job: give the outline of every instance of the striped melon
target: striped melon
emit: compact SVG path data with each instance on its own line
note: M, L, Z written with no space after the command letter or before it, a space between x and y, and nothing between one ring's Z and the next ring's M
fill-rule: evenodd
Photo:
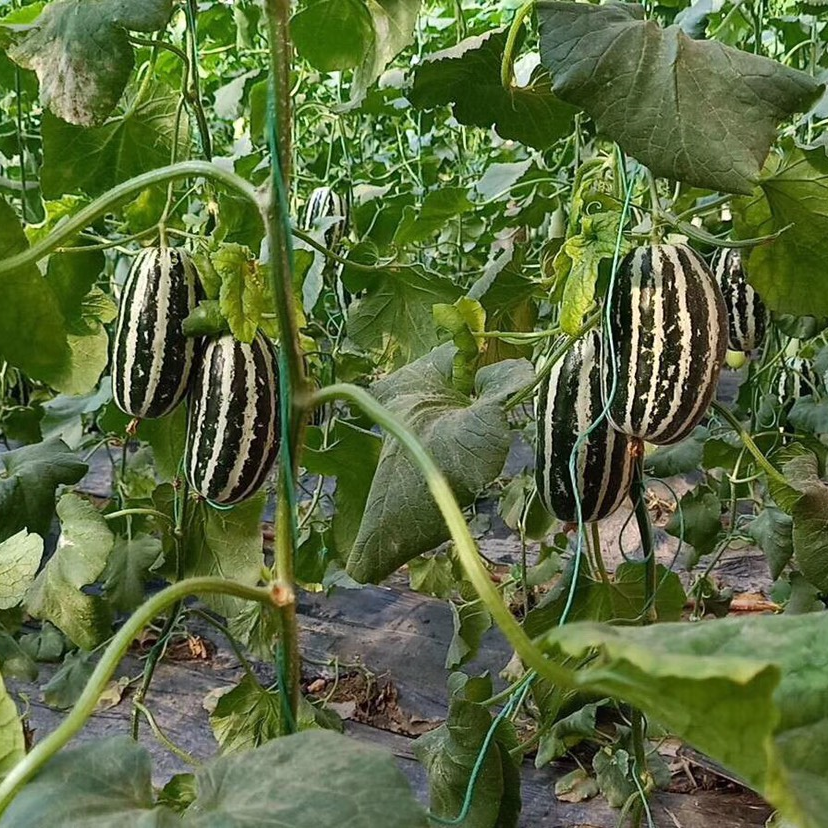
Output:
M144 249L134 262L123 288L111 359L113 400L121 410L135 418L157 418L169 413L181 402L187 390L196 348L196 340L184 336L181 324L197 305L197 271L184 250L162 247Z
M316 188L312 193L305 207L302 222L302 229L309 231L313 230L320 226L324 226L324 239L326 247L335 252L341 241L347 233L349 220L347 202L328 186Z
M762 343L766 331L767 313L764 304L759 296L747 281L742 265L741 256L738 250L727 250L722 252L716 263L715 274L726 304L729 324L729 347L735 351L750 352Z
M704 415L713 396L727 347L727 318L724 300L713 275L701 257L686 245L652 245L634 249L622 261L611 300L609 329L605 333L605 393L610 394L615 373L616 387L609 409L610 421L619 431L656 444L669 444L679 441L691 431Z
M569 467L570 457L577 439L597 420L603 409L601 389L600 334L594 330L574 344L563 359L557 362L539 388L536 403L537 429L535 475L539 496L546 509L563 521L576 523L578 515ZM611 514L627 496L630 487L634 463L634 453L638 440L615 431L604 418L578 450L576 462L577 493L584 522L596 521Z
M230 333L211 339L205 346L194 377L191 393L185 464L188 481L194 490L209 501L218 504L233 504L250 497L262 486L278 452L280 429L277 356L271 341L259 331L251 344L238 341Z
M779 401L784 405L791 405L802 396L814 394L817 390L818 378L809 361L797 356L786 358L778 379L777 386L777 394Z

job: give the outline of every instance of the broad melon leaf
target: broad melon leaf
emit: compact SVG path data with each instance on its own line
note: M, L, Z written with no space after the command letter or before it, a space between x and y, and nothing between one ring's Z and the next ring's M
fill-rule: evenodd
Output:
M43 554L44 545L43 540L39 535L22 530L0 543L0 610L10 609L20 604L36 574Z
M10 57L21 66L35 71L40 81L40 101L57 116L70 124L85 127L98 126L110 115L124 92L134 65L134 56L127 31L153 32L163 28L169 19L173 0L59 0L48 4L32 27L9 52Z
M415 107L427 110L451 103L454 116L460 123L495 129L502 138L516 140L538 149L546 149L570 132L576 109L563 101L553 93L549 80L543 73L534 75L530 86L504 89L501 79L501 64L508 31L501 29L465 39L456 46L427 56L414 71L412 87L406 95Z
M327 826L346 828L428 828L426 813L412 796L407 782L389 754L359 744L347 737L320 730L309 730L274 740L255 750L232 754L215 760L196 773L198 797L185 814L183 823L186 828L224 828L229 825L241 828L269 825L297 828L320 828Z
M594 120L599 131L618 142L625 151L650 168L654 174L701 187L735 193L751 193L776 135L776 126L796 112L806 111L822 92L822 85L808 74L718 42L692 40L677 26L662 28L653 20L644 20L641 6L624 4L597 5L539 0L537 7L540 30L541 63L554 75L554 91L560 98L584 109Z
M13 700L6 690L1 674L0 676L0 778L4 777L16 764L24 758L26 751L23 727Z
M825 280L825 262L828 258L828 160L823 149L807 150L793 149L783 159L771 158L763 171L760 181L751 196L738 199L733 204L734 227L738 238L749 238L781 232L773 241L754 247L743 259L748 278L769 308L777 313L814 316L828 316L828 285Z
M828 652L824 645L828 631L828 615L822 612L796 616L763 616L746 619L729 619L693 624L681 623L659 624L644 628L625 628L586 623L567 624L547 636L543 645L550 652L579 656L595 648L598 654L589 667L577 673L581 689L615 696L641 708L649 716L744 779L798 828L822 828L828 808Z
M290 22L291 33L299 55L318 70L328 72L351 69L360 65L374 46L375 35L371 16L363 0L304 0Z
M71 492L63 496L56 507L61 524L61 534L54 554L28 590L27 608L31 616L49 621L64 632L79 647L90 650L103 641L109 632L111 611L100 595L88 594L82 589L95 582L103 572L114 544L114 537L101 513L89 502Z
M36 266L30 265L0 275L0 288L4 298L0 305L0 356L32 378L49 382L59 377L68 368L70 357L67 326L58 297L50 284L40 274ZM4 199L0 196L0 262L28 249L29 245L15 211Z
M61 828L116 828L127 824L139 828L173 828L182 824L172 811L154 805L151 775L151 760L149 752L126 735L86 744L60 753L16 796L0 820L0 828L32 828L55 824L55 815L59 814Z
M529 384L532 379L532 368L525 360L509 360L480 369L476 375L474 395L470 397L457 390L452 382L452 367L456 348L448 343L374 384L372 390L375 396L415 431L447 477L459 501L466 505L501 472L511 443L511 435L502 404L507 397ZM449 532L420 472L395 440L386 437L368 497L359 531L347 563L348 574L360 582L378 582L409 560L447 540Z
M112 118L99 127L85 129L65 122L48 112L44 113L42 122L43 160L41 186L45 199L57 199L67 193L82 192L90 196L100 195L127 179L169 163L174 138L179 96L165 87L158 84L133 108ZM189 132L184 118L179 136L178 158L186 158L189 153Z

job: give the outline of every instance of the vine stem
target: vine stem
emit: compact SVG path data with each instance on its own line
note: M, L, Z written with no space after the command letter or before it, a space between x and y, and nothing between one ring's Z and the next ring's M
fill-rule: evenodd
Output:
M514 54L518 38L525 20L531 13L534 9L535 4L535 0L528 0L516 13L509 30L502 60L501 69L501 82L503 87L508 90L511 89L513 76L514 60Z
M215 577L204 577L185 580L166 588L149 599L128 619L108 645L72 710L56 729L34 747L5 777L0 784L0 815L6 810L19 790L62 748L78 733L93 713L99 698L135 637L156 617L180 600L194 594L221 594L258 602L273 607L275 603L274 591L269 588L255 587Z
M777 470L763 454L745 428L731 412L717 401L713 401L711 405L716 412L727 421L737 434L744 445L754 458L759 467L771 478L779 484L787 487L789 485L782 473Z
M256 189L246 181L233 173L222 169L212 163L203 161L185 161L153 170L121 183L79 211L60 225L51 233L32 247L13 256L0 260L0 275L37 262L60 246L65 241L75 236L97 219L148 187L186 178L204 177L235 191L255 205L258 211L262 209L261 199Z
M531 641L504 602L481 560L465 520L447 480L416 435L365 390L351 384L335 384L313 394L307 402L309 409L336 400L346 400L356 405L399 442L422 473L447 526L464 569L476 592L511 645L527 666L564 689L573 689L576 685L576 678L572 671L547 659L541 650Z
M278 588L274 594L280 618L280 673L284 664L284 690L289 714L288 721L296 722L299 704L301 671L295 589L296 521L293 485L303 442L305 411L302 402L306 393L304 361L294 309L293 290L291 227L287 214L291 159L291 98L290 75L292 49L289 30L290 0L265 0L265 12L268 23L272 109L270 113L271 187L263 213L268 239L271 262L270 275L280 332L280 362L286 375L279 380L287 394L283 415L288 421L283 427L282 459L278 481L274 571Z

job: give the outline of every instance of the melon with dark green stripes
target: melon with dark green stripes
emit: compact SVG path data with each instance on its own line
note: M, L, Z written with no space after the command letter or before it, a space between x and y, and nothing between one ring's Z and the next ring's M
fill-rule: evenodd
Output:
M728 341L726 305L714 276L702 258L688 246L663 244L636 248L625 257L619 268L609 307L610 324L605 332L605 392L609 400L609 417L617 430L656 444L672 444L684 438L703 417L715 392Z
M330 187L324 186L313 190L306 204L302 221L302 228L307 231L323 227L323 237L327 248L335 251L341 241L348 231L348 207L346 201Z
M183 334L182 323L197 305L197 270L184 250L162 247L144 249L135 260L123 288L111 359L113 400L121 410L133 417L146 419L164 416L173 410L182 400L187 392L197 343Z
M194 491L215 504L234 504L249 498L260 489L273 465L279 447L280 423L277 356L271 341L259 331L251 344L240 342L229 333L209 340L203 349L191 390L185 466L188 480Z
M809 361L797 356L785 358L777 383L777 395L780 403L790 405L801 397L818 393L818 381L817 376Z
M729 327L729 345L731 349L747 353L761 345L765 334L767 318L766 308L760 297L748 282L742 264L741 256L738 250L726 250L720 255L716 263L715 274L726 304Z
M581 505L581 517L584 522L592 522L607 516L617 509L628 494L633 472L635 439L614 430L604 417L577 450L575 465L577 488L573 487L570 471L570 458L579 436L584 435L599 418L603 409L601 384L600 335L594 330L574 344L563 359L554 364L548 377L540 385L536 402L537 431L535 477L540 498L545 508L563 521L578 522L576 495Z

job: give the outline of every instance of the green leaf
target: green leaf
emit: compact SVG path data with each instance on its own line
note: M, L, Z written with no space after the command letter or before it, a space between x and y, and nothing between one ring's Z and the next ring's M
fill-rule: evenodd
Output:
M40 84L40 97L42 104L65 121L83 127L95 126L103 122L119 102L132 72L134 56L126 31L154 32L165 27L172 11L172 0L144 0L140 3L129 3L122 0L60 0L47 5L34 25L10 51L10 57L21 66L36 71Z
M813 613L799 616L771 616L719 620L701 624L659 624L642 628L625 628L588 624L564 625L548 636L547 649L554 653L562 652L577 658L597 648L597 657L576 675L580 689L613 696L639 707L650 717L745 780L800 828L820 828L828 805L828 754L824 749L828 727L828 687L824 680L825 667L824 650L819 644L828 633L828 614Z
M34 617L50 621L81 648L91 650L109 634L110 611L101 596L84 592L83 588L95 582L103 572L114 543L114 538L103 517L91 503L73 494L65 494L58 503L57 512L61 522L61 533L55 552L30 588L27 601L28 612Z
M392 757L374 748L364 746L347 737L321 730L310 730L268 742L258 749L220 757L196 773L198 796L184 818L184 828L219 828L225 826L283 825L292 828L314 828L346 824L350 828L428 828L426 814L413 797L402 774L397 768Z
M46 280L55 293L62 313L71 326L74 333L87 333L83 323L83 300L92 289L105 267L105 258L102 250L91 250L83 252L63 253L53 253L49 258L46 276Z
M347 323L347 335L358 345L392 367L398 368L429 352L438 342L431 311L434 304L455 302L460 291L447 279L426 273L418 268L390 268L374 275L364 294L354 301L349 308Z
M556 721L549 730L542 735L535 760L535 766L539 768L566 755L573 748L585 740L595 737L597 711L602 702L586 704L567 716Z
M61 710L70 709L76 702L82 693L95 668L91 652L75 651L67 654L62 665L43 688L43 699L49 706Z
M555 259L555 270L565 278L561 308L561 326L564 332L574 336L580 332L586 314L595 305L595 290L599 273L599 266L603 261L614 258L621 217L621 213L612 211L583 216L580 233L567 239ZM622 255L625 246L622 242Z
M357 535L382 447L382 440L378 435L339 419L330 430L328 446L323 449L323 430L319 428L308 428L306 435L306 447L302 457L303 464L309 473L335 477L337 481L334 497L335 511L332 523L333 538L338 552L342 557L348 554Z
M135 108L113 118L102 126L86 129L65 123L48 112L44 112L41 130L43 139L43 162L41 181L44 198L58 198L64 194L80 191L90 196L100 195L123 181L169 163L174 138L179 96L157 85ZM183 126L179 138L179 158L188 156L189 132Z
M151 569L162 554L162 545L160 539L144 534L136 534L128 538L118 537L115 542L101 578L105 595L114 609L120 612L130 612L137 608L145 599L145 585L151 576Z
M39 632L31 633L21 636L20 641L21 647L32 660L39 662L57 662L61 660L65 649L65 641L63 636L57 628L47 622L42 624Z
M705 444L709 437L709 430L702 426L697 426L690 435L676 444L665 446L660 446L651 454L645 456L645 473L658 478L667 478L692 472L702 467L704 456Z
M24 758L26 751L23 727L14 702L6 690L2 675L0 675L0 778L4 777L14 766Z
M697 562L699 558L711 553L714 549L722 528L721 519L721 502L715 494L702 486L683 495L676 511L664 529L667 533L679 538L693 549L695 554L687 560Z
M532 374L529 364L523 361L507 361L478 370L474 399L462 394L450 383L455 348L446 345L374 384L372 389L376 397L397 415L417 434L447 477L457 498L464 504L470 503L478 492L493 481L501 471L511 444L511 436L502 404L509 396L530 382ZM404 563L447 540L449 533L420 472L396 441L386 438L367 501L361 525L347 564L348 573L359 582L379 581Z
M447 652L445 664L446 669L457 669L477 656L482 637L492 626L491 616L485 606L480 601L473 601L459 606L451 601L449 605L451 609L454 629L452 638Z
M0 828L30 828L54 824L55 815L59 813L61 828L85 828L92 824L106 828L127 824L140 828L172 828L180 824L172 812L164 808L155 807L151 776L152 768L149 752L126 735L85 744L59 753L18 794L0 819Z
M370 49L374 47L375 34L370 13L362 0L305 0L290 22L291 33L299 55L320 71L329 72L355 68L365 60Z
M799 316L828 316L828 290L822 289L822 264L828 254L828 161L823 150L793 149L782 159L770 158L752 195L733 202L734 227L736 235L741 238L767 235L784 230L776 240L752 248L742 260L750 281L770 309L777 312Z
M472 210L473 206L468 197L468 189L461 187L444 187L427 194L418 213L411 207L406 208L393 240L399 245L403 246L425 241L444 229L448 221Z
M196 307L185 319L182 324L182 332L189 337L211 336L220 334L230 331L229 324L221 311L220 302L216 299L208 299L200 302Z
M219 697L215 710L210 714L210 725L223 753L228 753L253 749L281 735L282 703L279 693L266 690L251 675L245 675L236 687Z
M5 610L17 606L23 599L37 572L43 553L43 539L38 535L29 533L22 528L18 533L0 543L0 610Z
M180 467L185 450L187 426L187 413L184 406L180 406L165 417L149 420L142 420L138 430L138 436L149 443L152 449L154 462L157 473L163 480L171 480L179 475Z
M262 661L272 661L281 630L280 620L270 607L266 607L257 602L246 602L237 614L228 620L228 626L233 636L248 650L257 658Z
M368 90L380 77L385 69L397 55L414 42L417 19L423 0L365 0L371 18L375 36L370 40L361 62L355 71L351 84L349 106L362 102Z
M70 348L70 360L67 368L54 377L51 384L56 390L68 395L85 395L95 389L109 360L109 342L106 330L98 324L96 331L84 335L68 334L67 340Z
M265 502L265 493L261 492L254 497L227 510L218 510L201 501L190 510L183 545L183 578L210 576L228 578L251 585L258 584L264 563L261 523ZM233 618L247 602L227 596L205 596L203 601L214 610L228 619ZM166 485L155 494L156 506L172 516L172 488ZM174 550L170 549L163 566L157 571L171 580L177 580Z
M616 749L606 746L597 752L593 758L593 765L599 789L612 808L621 808L636 789L633 779L632 759L625 749Z
M449 598L453 591L455 582L451 562L445 555L436 554L431 556L415 558L408 562L409 580L410 588L414 591L433 596L445 600Z
M828 557L825 553L828 542L828 487L820 480L817 458L809 452L784 463L783 473L790 487L799 495L790 508L790 513L793 519L792 541L794 554L798 567L807 580L823 592L828 591Z
M250 249L238 244L223 244L212 258L212 264L221 281L219 304L222 315L227 319L230 329L236 338L244 342L252 342L261 321L261 315L267 308L263 275Z
M794 554L792 534L793 521L791 517L780 510L770 506L766 506L759 515L747 527L747 534L759 545L766 557L773 580L777 580Z
M470 778L485 738L492 724L491 714L484 707L466 700L454 697L451 702L447 719L443 725L417 739L414 744L414 754L428 772L431 813L443 819L455 819L462 811ZM520 809L520 778L518 769L508 752L517 742L513 726L509 721L502 721L498 726L477 778L472 804L463 823L464 828L516 828Z
M0 539L5 540L25 528L44 537L48 535L55 510L55 490L62 484L75 484L85 475L88 467L59 439L52 439L36 445L23 447L0 455Z
M643 20L643 8L618 4L601 6L539 0L537 9L540 31L541 62L554 76L554 91L560 98L586 110L601 133L618 142L625 151L650 168L655 175L714 190L750 194L776 135L776 126L795 112L807 111L822 90L815 78L770 60L711 40L691 40L676 25L664 29L652 20Z
M501 65L508 32L503 29L465 39L457 45L425 57L414 71L414 79L407 98L419 109L430 109L451 103L454 116L460 123L488 128L493 126L502 138L516 140L542 151L570 132L576 110L553 93L548 77L544 74L536 72L529 87L504 89L501 79Z
M432 309L436 328L448 331L457 350L454 358L452 377L455 387L468 395L473 389L476 364L485 340L478 335L485 330L485 311L478 300L462 297L453 304L435 304Z
M32 378L51 382L66 369L70 356L66 324L58 298L50 285L40 274L36 266L31 265L0 275L0 288L3 292L3 301L0 305L0 356ZM27 250L29 245L16 214L10 205L0 196L0 261Z

